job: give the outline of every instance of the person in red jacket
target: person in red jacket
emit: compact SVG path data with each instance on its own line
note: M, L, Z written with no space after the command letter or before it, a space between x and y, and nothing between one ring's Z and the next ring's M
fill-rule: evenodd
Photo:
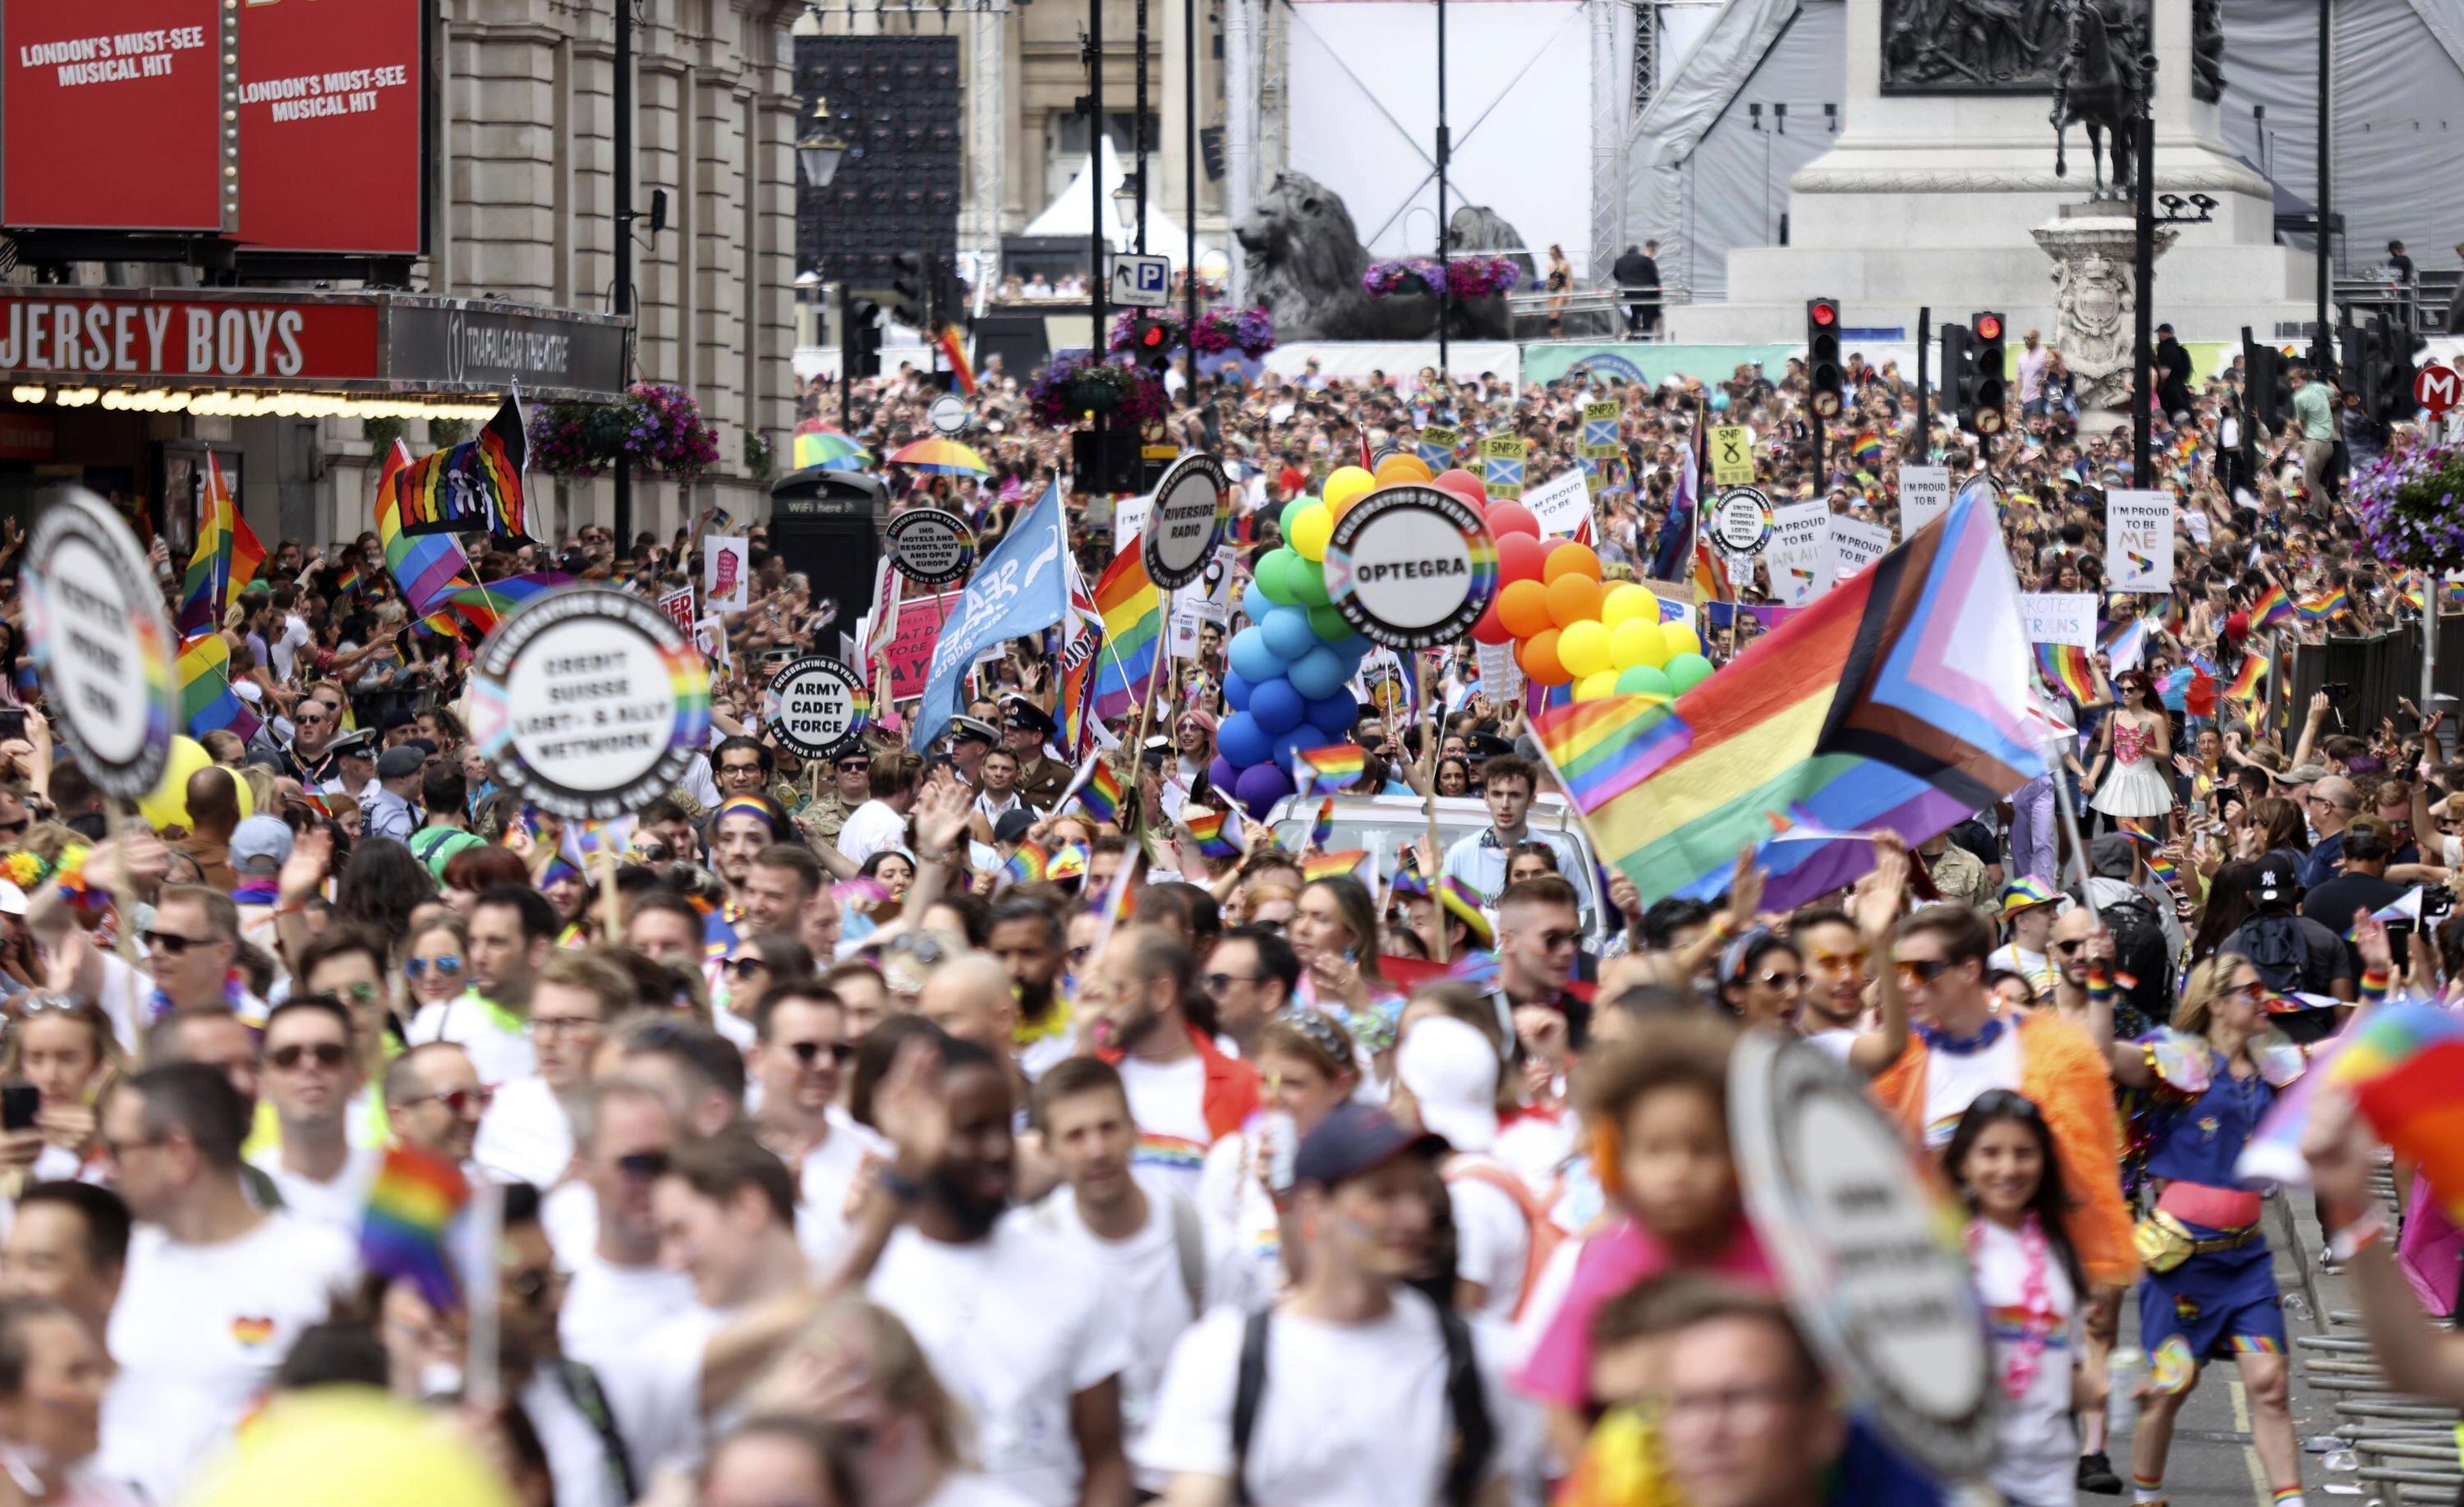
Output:
M1187 1004L1198 997L1193 954L1174 934L1155 927L1130 927L1115 933L1080 984L1076 1007L1089 1017L1097 1054L1119 1068L1138 1134L1133 1166L1157 1169L1170 1176L1173 1190L1195 1197L1206 1148L1218 1138L1238 1131L1260 1102L1260 1081L1253 1066L1224 1055L1206 1032L1190 1022Z

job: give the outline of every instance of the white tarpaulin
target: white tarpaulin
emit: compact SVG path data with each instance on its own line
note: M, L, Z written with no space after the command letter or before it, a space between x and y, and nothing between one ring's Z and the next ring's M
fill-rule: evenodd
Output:
M1098 173L1097 159L1089 159L1061 192L1021 233L1032 237L1069 237L1084 242L1093 230L1090 187ZM1101 196L1106 242L1116 251L1135 249L1133 207L1121 207L1112 196L1126 179L1127 172L1109 136L1103 140L1100 157ZM1150 194L1147 207L1147 247L1149 253L1166 255L1177 269L1185 264L1186 239L1184 231L1164 213L1157 195Z

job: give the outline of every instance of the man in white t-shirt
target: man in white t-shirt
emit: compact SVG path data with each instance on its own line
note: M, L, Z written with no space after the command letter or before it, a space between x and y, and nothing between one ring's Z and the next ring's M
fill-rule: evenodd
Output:
M1241 1481L1250 1501L1333 1507L1419 1507L1496 1490L1500 1463L1528 1453L1532 1426L1529 1409L1508 1391L1481 1331L1404 1284L1423 1263L1433 1228L1432 1160L1445 1151L1441 1138L1408 1131L1381 1110L1347 1103L1302 1138L1295 1161L1296 1184L1286 1224L1287 1245L1300 1247L1298 1282L1275 1307L1253 1316L1233 1308L1216 1308L1184 1335L1175 1350L1137 1462L1171 1477L1166 1499L1176 1507L1220 1507L1234 1500ZM1246 1441L1236 1439L1236 1406L1244 1347L1262 1346L1264 1365ZM1487 1449L1464 1456L1467 1491L1449 1493L1446 1478L1455 1440L1486 1433Z
M1154 926L1138 926L1118 930L1079 983L1078 1009L1091 1020L1099 1056L1118 1066L1139 1135L1134 1165L1171 1175L1176 1192L1196 1197L1207 1148L1218 1137L1237 1130L1259 1103L1259 1078L1253 1065L1224 1056L1210 1038L1188 1021L1185 1002L1197 996L1193 954L1173 933Z
M109 1189L80 1180L33 1184L16 1200L4 1242L0 1242L0 1298L44 1299L66 1306L96 1335L105 1334L125 1270L133 1225L125 1204Z
M755 1135L784 1162L796 1179L801 1197L795 1219L799 1241L819 1275L834 1270L848 1237L850 1193L868 1157L886 1154L887 1145L838 1106L844 1065L854 1055L844 1008L828 988L812 979L786 979L773 984L753 1008L756 1040L746 1064L760 1088L760 1104L753 1119Z
M1119 1072L1097 1058L1074 1057L1056 1064L1035 1086L1035 1120L1065 1184L1034 1209L1035 1223L1070 1254L1066 1269L1109 1296L1122 1317L1132 1356L1121 1376L1121 1410L1126 1447L1133 1460L1173 1345L1209 1302L1209 1257L1196 1205L1156 1173L1133 1171L1131 1159L1136 1132ZM1161 1472L1135 1472L1137 1489L1158 1495L1167 1483Z
M868 775L870 798L851 813L839 834L836 846L847 863L860 866L873 852L903 845L908 812L913 805L921 771L920 758L901 750L875 755Z
M461 995L424 1006L412 1021L407 1037L411 1045L446 1040L467 1047L483 1083L506 1083L536 1073L536 1059L526 1020L534 980L554 948L560 922L546 897L528 885L507 885L489 888L473 905L469 917L468 965L472 986Z
M1413 1022L1396 1052L1397 1093L1391 1105L1398 1118L1444 1138L1454 1152L1442 1165L1457 1238L1457 1306L1466 1312L1510 1321L1520 1306L1530 1255L1531 1232L1526 1209L1531 1200L1516 1172L1492 1154L1499 1137L1495 1101L1502 1063L1488 1037L1464 1021L1442 1016L1429 1016Z
M538 1067L538 1075L498 1085L473 1150L475 1163L490 1175L549 1189L565 1177L574 1159L573 1106L588 1089L592 1061L609 1022L634 1003L632 981L615 963L592 950L561 950L548 959L533 987L529 1021Z
M458 1168L467 1165L493 1097L465 1048L446 1042L431 1042L406 1050L386 1070L385 1096L388 1120L397 1140Z
M581 1100L576 1120L579 1179L565 1186L583 1196L565 1199L562 1188L543 1201L542 1221L570 1278L558 1326L564 1353L593 1364L627 1346L635 1336L695 1304L690 1278L658 1265L658 1234L651 1200L652 1186L667 1167L677 1140L675 1114L660 1091L643 1082L619 1080L599 1084ZM580 1218L559 1220L560 1206L579 1209Z
M328 994L289 998L270 1013L261 1043L260 1093L274 1107L281 1132L278 1146L257 1153L253 1164L272 1178L286 1211L327 1225L357 1240L368 1191L384 1161L382 1149L352 1147L348 1130L349 1111L363 1084L349 1012Z
M1042 1507L1126 1507L1133 1495L1121 1444L1120 1377L1131 1360L1114 1297L1071 1269L1061 1247L1008 1206L1015 1181L1013 1078L1006 1059L975 1043L946 1037L939 1042L938 1096L947 1127L938 1158L920 1181L885 1174L882 1187L908 1206L908 1219L890 1237L868 1281L868 1296L906 1322L941 1383L974 1415L980 1464L990 1478Z
M227 1442L303 1328L326 1320L331 1303L360 1274L355 1244L337 1230L286 1213L258 1212L242 1190L240 1147L249 1127L246 1106L224 1074L205 1063L180 1062L150 1069L116 1086L104 1105L101 1139L130 1211L140 1220L106 1341L119 1370L104 1400L99 1458L103 1477L131 1484L154 1503L177 1501L199 1465Z

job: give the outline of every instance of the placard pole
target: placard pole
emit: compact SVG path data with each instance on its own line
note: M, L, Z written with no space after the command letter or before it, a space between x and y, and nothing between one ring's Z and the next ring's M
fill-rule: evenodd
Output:
M122 961L138 972L143 972L136 950L132 929L136 898L125 851L121 841L126 829L124 803L119 797L104 800L105 837L112 849L120 870L113 887L116 916L114 946Z
M1439 698L1431 682L1427 659L1421 650L1411 650L1415 677L1427 716L1423 754L1423 798L1430 861L1437 870L1427 876L1433 908L1432 928L1435 961L1443 966L1449 962L1447 915L1441 893L1444 881L1442 849L1439 846L1434 772L1442 723Z

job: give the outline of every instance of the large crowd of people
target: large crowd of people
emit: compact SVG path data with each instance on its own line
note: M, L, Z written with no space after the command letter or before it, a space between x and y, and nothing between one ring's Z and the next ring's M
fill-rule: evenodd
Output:
M2267 1237L2235 1157L2315 1044L2392 990L2443 998L2464 972L2464 921L2441 918L2464 797L2434 714L2349 728L2333 703L2216 697L2253 642L2369 634L2423 610L2404 578L2367 557L2340 478L2411 431L2246 435L2235 371L2164 395L2155 476L2132 477L2127 435L2082 422L2030 336L2006 441L1913 426L1906 375L1853 358L1819 470L1802 366L1661 382L1207 378L1176 385L1175 439L1231 463L1243 573L1329 470L1438 425L1527 440L1532 485L1577 464L1582 403L1616 401L1621 450L1595 500L1596 549L1611 577L1643 577L1685 530L1686 453L1706 422L1748 426L1767 490L1895 527L1902 460L1991 476L2024 582L2105 596L2104 488L2165 486L2185 504L2171 596L2112 599L2106 616L2145 624L2125 659L2043 691L2073 732L2053 772L1914 845L1883 834L1854 887L1775 914L1749 853L1717 900L1640 900L1570 822L1520 696L1488 694L1470 650L1434 652L1429 698L1363 698L1357 792L1454 797L1455 841L1382 868L1327 866L1309 823L1232 819L1248 841L1228 858L1196 840L1222 704L1223 633L1199 638L1142 715L1116 719L1120 806L1076 799L1050 643L1023 640L977 670L959 717L913 729L891 708L836 758L803 760L765 726L758 667L775 651L831 646L868 603L818 601L753 523L751 607L727 618L710 745L674 789L633 813L610 865L468 740L460 708L473 648L410 622L372 534L335 546L281 540L223 625L246 724L212 731L162 821L121 820L53 732L38 681L17 674L1 775L0 1500L176 1503L290 1396L355 1384L433 1409L524 1507L927 1507L1565 1502L1746 1507L1938 1500L1945 1492L1837 1397L1742 1197L1728 1124L1728 1058L1749 1033L1800 1037L1837 1060L1968 1203L1967 1244L2001 1397L1991 1487L2029 1507L2101 1493L2163 1501L2173 1419L2210 1364L2231 1361L2277 1500L2304 1492ZM950 506L993 538L1057 479L1090 579L1114 550L1014 378L992 365L971 407L987 477L897 476L897 506ZM368 1277L362 1211L395 1146L487 1184L502 1236L458 1285ZM2340 1244L2429 1388L2464 1393L2358 1215L2372 1147L2332 1100L2312 1147ZM472 545L482 577L540 565L654 595L693 569L693 535L619 540L595 524L546 543ZM927 382L906 370L819 414L879 454L926 432ZM2125 1343L2148 1356L2127 1452L2105 1434L2109 1365ZM1701 634L1722 663L1753 632L1759 579ZM2254 618L2275 593L2335 606L2281 627ZM2421 885L2418 927L2376 917Z

